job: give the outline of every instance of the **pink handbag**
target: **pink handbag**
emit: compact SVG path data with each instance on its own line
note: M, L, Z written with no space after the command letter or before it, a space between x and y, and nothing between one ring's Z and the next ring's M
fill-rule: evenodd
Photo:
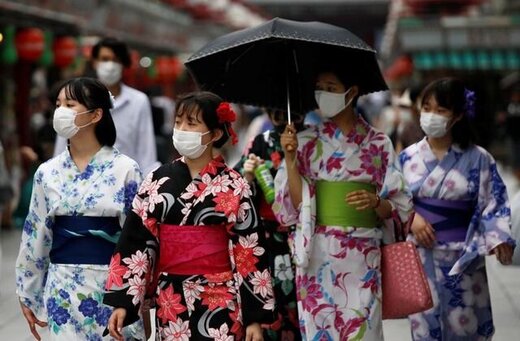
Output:
M427 310L433 307L433 302L431 293L421 260L415 245L411 242L407 241L399 241L392 244L382 246L382 258L381 262L382 282L382 311L383 319L393 319L406 318L408 315Z

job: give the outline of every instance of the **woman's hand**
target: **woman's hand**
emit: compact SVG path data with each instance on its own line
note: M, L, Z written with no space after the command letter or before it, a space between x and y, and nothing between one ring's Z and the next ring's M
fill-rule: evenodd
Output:
M31 309L24 304L20 301L20 304L22 312L24 316L28 323L31 332L35 338L36 340L40 341L41 339L40 335L39 334L36 329L35 325L37 325L42 328L47 326L47 323L39 320L37 319Z
M435 235L435 231L431 225L431 224L426 221L422 216L417 213L415 213L411 228L412 233L419 244L424 247L429 248L433 247L436 239Z
M248 159L244 162L243 167L244 173L244 177L250 184L255 178L255 170L261 162L262 160L259 158L253 153L249 154Z
M249 325L248 325L246 329L246 341L262 341L264 340L263 336L262 329L259 323L253 323Z
M496 255L497 260L503 265L509 265L512 263L513 249L511 245L507 243L501 243L492 250L491 249L491 253Z
M295 159L298 146L298 141L296 136L297 132L293 124L288 124L283 132L280 136L280 143L285 155L286 162L292 161L291 162Z
M107 327L109 330L110 335L116 340L118 341L122 341L124 340L122 332L123 327L123 323L126 316L126 309L122 308L116 308L112 313L108 322L108 326Z
M374 209L379 206L381 199L374 193L364 190L355 191L348 193L345 197L345 202L349 205L354 206L356 210L361 211L359 210L364 210L370 208Z

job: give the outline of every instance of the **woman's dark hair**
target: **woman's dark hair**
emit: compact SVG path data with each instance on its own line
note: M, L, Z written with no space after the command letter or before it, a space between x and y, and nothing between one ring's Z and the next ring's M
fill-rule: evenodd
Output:
M98 141L101 145L113 147L116 139L116 130L110 111L112 107L112 102L109 91L102 83L95 79L86 77L82 77L78 78L74 78L63 83L58 89L58 93L64 88L67 97L80 103L90 110L101 108L103 112L102 117L95 127L95 134Z
M455 78L443 78L432 82L426 86L421 95L420 104L421 108L433 97L439 105L453 112L456 117L462 117L452 126L452 134L453 142L458 144L461 148L465 149L476 142L477 137L474 128L469 119L466 110L466 95L464 83L460 80Z
M318 66L317 71L315 75L315 84L319 74L326 73L331 73L335 75L338 79L344 86L346 90L355 85L359 87L359 92L363 91L362 90L360 85L355 83L354 80L356 78L352 69L348 70L345 62L337 60L337 61L324 62ZM360 96L359 94L353 99L352 104L355 109L358 99Z
M223 132L223 136L212 144L217 148L222 147L230 137L229 128L230 123L219 123L217 115L217 109L223 101L221 97L211 92L202 91L200 92L194 92L186 94L180 96L176 102L176 116L181 117L185 114L189 115L192 118L200 122L201 120L198 115L199 109L202 116L202 120L210 130L221 129Z
M108 37L101 40L93 46L91 54L94 59L97 59L101 48L104 47L111 49L115 55L121 62L124 67L127 68L131 66L131 59L129 51L127 45L121 41L117 40L118 39Z

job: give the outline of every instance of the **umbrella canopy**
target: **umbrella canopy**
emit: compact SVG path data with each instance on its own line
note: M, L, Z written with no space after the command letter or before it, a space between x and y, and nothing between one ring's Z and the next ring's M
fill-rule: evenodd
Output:
M348 76L360 89L360 95L388 89L376 59L375 51L359 38L346 29L320 22L300 22L276 18L258 26L230 33L213 40L189 58L186 65L201 89L214 92L228 101L285 110L287 109L304 113L317 107L314 97L314 84L319 65L326 61L333 61L344 65Z

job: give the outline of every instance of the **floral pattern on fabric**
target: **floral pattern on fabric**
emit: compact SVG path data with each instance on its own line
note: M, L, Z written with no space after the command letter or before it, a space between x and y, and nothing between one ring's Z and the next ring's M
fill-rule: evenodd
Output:
M267 269L263 239L258 233L258 218L251 202L252 193L249 186L239 174L226 166L221 157L213 159L193 180L186 164L180 159L161 167L148 175L139 189L112 260L104 302L114 307L125 307L127 311L127 322L135 320L140 307L148 295L153 297L157 310L157 334L160 340L183 339L233 340L242 338L244 327L254 322L263 323L273 319L274 301L270 274ZM228 271L187 275L156 271L157 256L161 243L161 224L180 226L196 226L207 225L209 229L224 225L229 239L229 259L231 266Z
M409 317L412 328L413 340L490 340L494 333L490 298L484 257L497 245L504 242L515 245L510 235L510 210L506 189L491 155L480 146L471 146L464 151L456 145L452 146L442 160L438 160L432 151L426 138L406 149L400 155L400 161L405 177L414 196L420 198L432 198L448 200L473 200L476 205L467 233L465 242L437 242L432 249L417 247L425 268L434 301L434 307L427 311Z
M297 311L295 277L295 270L290 255L288 240L290 228L279 224L276 219L269 204L267 204L265 197L256 180L252 182L254 203L258 209L266 239L266 249L273 281L272 285L276 300L276 310L277 320L270 325L264 325L264 339L273 341L280 340L292 341L301 339ZM280 136L275 130L269 130L255 137L246 149L242 158L234 168L241 172L243 165L251 152L263 159L270 168L270 172L274 177L283 160L284 154L280 144Z
M362 118L358 117L352 130L346 135L329 119L317 126L298 133L297 167L302 177L302 203L296 210L293 206L288 192L286 166L283 162L275 180L276 195L273 209L279 221L286 225L296 224L296 229L291 237L293 257L296 264L296 284L298 296L298 310L303 340L382 340L380 250L381 239L392 240L394 227L403 228L412 213L411 196L405 186L405 182L398 166L393 147L388 137L369 126ZM316 223L316 193L315 184L317 180L336 181L353 181L373 184L382 198L389 200L393 209L391 218L384 221L382 228L370 228L331 226L321 226Z
M19 255L16 264L17 293L24 304L32 310L38 319L48 322L52 340L66 340L77 339L100 340L113 309L101 303L109 265L69 264L51 264L49 255L52 246L54 217L78 215L100 217L118 217L121 225L130 209L130 205L142 180L140 171L136 163L113 148L103 147L94 156L83 172L79 171L72 159L68 150L41 165L35 175L30 209L24 225Z

